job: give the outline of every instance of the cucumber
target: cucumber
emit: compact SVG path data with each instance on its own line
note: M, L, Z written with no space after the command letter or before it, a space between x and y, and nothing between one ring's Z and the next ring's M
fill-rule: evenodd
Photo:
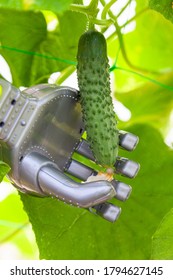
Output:
M87 134L87 139L95 157L97 163L105 167L113 167L115 163L118 150L118 131L116 127L116 122L111 95L109 67L107 55L107 48L106 41L103 34L94 30L90 30L81 35L79 40L77 58L78 63L77 66L77 74L80 93L80 100L85 127Z

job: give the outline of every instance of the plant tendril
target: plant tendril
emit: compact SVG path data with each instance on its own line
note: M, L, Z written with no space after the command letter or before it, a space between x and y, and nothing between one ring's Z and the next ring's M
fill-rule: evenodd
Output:
M91 0L90 4L86 6L84 5L75 4L71 4L70 9L73 11L85 14L88 18L89 24L89 29L93 29L94 28L94 24L95 22L93 21L97 20L96 18L99 11L98 6L98 0ZM99 24L98 21L97 24Z
M101 1L104 6L104 3L105 5L103 9L101 16L102 19L106 19L106 16L110 9L112 5L116 2L118 1L116 0L112 0L106 4L105 3L105 1L103 2Z

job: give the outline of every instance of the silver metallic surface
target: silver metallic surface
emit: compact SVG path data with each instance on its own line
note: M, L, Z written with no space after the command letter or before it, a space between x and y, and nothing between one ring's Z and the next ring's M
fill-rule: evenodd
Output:
M96 173L89 167L88 167L85 165L77 161L72 159L73 160L70 160L68 165L65 170L67 173L75 177L81 179L79 180L85 181L87 180L89 176L93 175Z
M76 152L77 152L82 155L91 160L95 161L94 155L93 154L91 150L88 142L84 139L83 138L81 142L80 140L80 142L77 148L76 147Z
M117 181L118 180L114 180L110 182L112 183L111 184L114 186L116 193L115 197L119 200L122 201L124 201L128 199L130 195L132 190L131 186L128 185L123 182Z
M96 205L114 197L115 195L115 190L109 182L105 181L101 181L90 183L85 183L81 184L74 181L61 172L56 165L50 161L45 157L35 152L32 152L24 157L21 163L20 176L20 186L25 189L32 193L43 195L52 196L72 205L81 207L86 208Z
M113 223L114 222L118 219L121 213L121 208L110 203L104 203L100 205L93 207L96 209L96 213L99 215L103 218Z
M124 149L128 151L133 151L136 147L139 141L139 137L131 133L123 131L119 131L119 147ZM88 142L84 139L81 140L77 148L76 149L77 152L82 155L86 157L91 160L95 161L94 155L93 154L91 150Z
M109 182L105 181L100 181L89 183L78 183L69 178L63 173L53 167L47 166L41 168L38 177L39 185L44 193L50 196L54 196L65 202L79 207L86 208L102 203L114 197L115 195L115 190Z
M9 176L16 185L20 185L20 177L19 172L21 160L29 153L33 152L33 151L45 156L51 161L56 163L59 169L63 171L80 140L83 129L80 104L77 102L78 94L76 90L66 87L59 87L55 85L47 85L49 84L35 86L28 89L19 94L18 91L16 95L16 89L4 80L0 80L0 83L3 88L3 93L0 99L4 103L0 107L0 113L1 117L0 122L4 124L0 132L0 138L3 151L3 160L10 165L11 169ZM11 106L11 101L15 96L17 96L15 104ZM6 99L5 97L5 89L8 88ZM6 112L4 114L4 104L7 104L5 108ZM9 99L9 91L11 96Z
M66 87L60 87L56 85L44 84L31 87L21 92L3 79L0 79L0 85L2 90L0 92L0 143L2 150L2 160L11 166L11 170L9 176L14 185L21 191L41 196L54 196L70 204L86 208L93 207L97 214L112 222L116 220L121 212L120 208L105 201L115 197L122 201L127 199L130 193L131 188L127 185L121 182L115 180L111 182L103 181L82 183L78 183L67 176L64 172L74 176L78 179L85 181L91 175L96 175L96 171L70 158L74 151L91 160L95 161L94 157L87 141L81 138L84 130L80 105L78 101L78 91L72 88ZM138 164L126 159L118 158L115 165L117 174L122 174L131 178L135 176L139 168ZM120 140L119 145L128 151L133 150L137 143L137 138L132 134L120 132Z
M126 158L122 158L118 157L115 164L116 172L118 174L120 174L126 177L133 178L136 176L139 170L140 166L139 164L133 161Z
M26 190L31 193L37 195L46 196L40 187L39 183L38 178L39 173L44 166L57 167L57 165L44 156L36 152L32 152L28 154L21 160L19 171L19 178L20 176L18 187L22 190Z
M119 131L119 143L120 147L128 151L133 151L136 147L139 141L139 137L131 133L123 131Z

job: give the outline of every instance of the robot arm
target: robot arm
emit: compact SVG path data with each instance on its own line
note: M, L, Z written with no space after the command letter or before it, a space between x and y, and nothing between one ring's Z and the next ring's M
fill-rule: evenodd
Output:
M1 79L0 84L2 88L0 96L0 143L2 147L3 160L10 165L11 169L9 176L14 185L21 191L41 196L53 196L65 202L79 207L88 208L100 215L104 218L112 222L118 218L121 210L120 208L106 201L114 197L123 201L129 197L131 191L131 187L122 182L115 180L108 182L103 180L95 182L88 182L80 183L68 177L71 175L85 182L89 176L98 174L97 172L84 164L73 159L74 151L91 161L95 161L94 157L86 140L81 138L84 130L80 105L78 101L78 91L68 87L59 87L55 85L44 84L32 87L22 92L21 92L9 83ZM132 178L136 175L139 169L139 164L124 158L118 158L115 163L116 173ZM138 139L135 135L121 131L119 137L121 147L129 151L134 149L137 145Z
M80 207L84 208L88 208L92 206L103 202L115 196L115 190L109 182L105 181L101 181L81 184L74 181L62 172L55 163L52 162L42 155L34 152L31 153L26 155L22 162L21 167L21 185L29 187L38 193L45 195L56 197L61 200L69 204Z

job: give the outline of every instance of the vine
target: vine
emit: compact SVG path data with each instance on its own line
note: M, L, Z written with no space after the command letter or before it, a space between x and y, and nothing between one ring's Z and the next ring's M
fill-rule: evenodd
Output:
M120 45L119 50L114 63L110 69L110 71L119 70L129 72L142 77L158 85L158 81L151 78L143 75L144 74L152 74L157 75L163 73L145 69L132 64L129 59L127 54L123 37L121 30L128 24L133 21L142 14L146 12L150 8L145 8L137 13L134 17L131 18L121 25L118 24L118 18L133 0L129 0L123 7L117 15L114 15L111 9L112 5L118 1L116 0L112 0L107 3L103 0L91 0L90 4L86 6L85 5L71 4L70 9L71 11L75 11L86 15L88 19L88 28L93 30L94 25L98 25L102 27L102 31L104 31L112 25L114 25L116 29L115 31L111 33L107 39L107 41L111 41L116 35L119 40ZM25 50L3 45L0 44L0 48L29 55L31 55L45 58L46 59L61 61L69 65L69 66L64 69L61 73L59 77L57 78L56 83L60 84L71 74L75 71L76 67L76 62L52 56L48 54L43 54L32 51ZM118 56L120 50L127 64L131 69L127 69L117 66L117 62ZM51 73L41 77L32 83L39 83L45 79L49 79ZM97 17L99 10L98 3L101 3L103 8L101 15L101 19ZM166 85L159 83L162 87L166 88Z
M114 4L118 1L116 0L112 0L106 4L105 0L100 0L101 5L102 3L103 9L101 15L101 19L98 19L97 16L99 11L98 6L98 0L91 0L90 4L86 6L82 5L72 4L71 6L71 10L74 11L78 12L83 13L87 16L89 24L89 29L93 29L95 24L97 25L104 26L108 27L113 24L115 27L116 31L112 34L110 36L112 39L112 36L117 36L119 40L120 48L125 61L130 68L141 73L154 74L154 75L159 74L161 73L157 71L154 71L142 68L135 65L130 61L127 54L123 37L121 30L127 23L123 26L119 26L118 21L119 17L130 4L132 0L129 0L120 11L117 15L114 15L112 11L110 10L113 4ZM115 70L116 66L114 63L114 68ZM146 11L146 9L142 11L142 12ZM108 14L109 18L106 18ZM136 17L136 15L133 19L133 21ZM130 21L129 19L128 24Z

